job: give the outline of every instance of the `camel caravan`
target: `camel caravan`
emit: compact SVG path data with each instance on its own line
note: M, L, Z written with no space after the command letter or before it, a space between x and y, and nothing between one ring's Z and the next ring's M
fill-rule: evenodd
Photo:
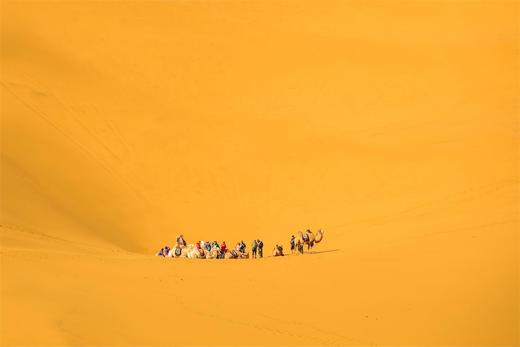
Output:
M202 241L198 241L194 244L188 244L182 235L177 236L175 245L171 248L167 246L161 249L156 255L159 256L177 258L204 259L245 259L249 258L249 253L245 251L246 247L244 241L239 242L234 249L229 249L224 241L220 244L216 241L211 242ZM263 242L260 240L255 240L254 245L253 256L256 256L260 244L263 249ZM259 254L263 254L261 250Z
M246 245L242 239L234 248L228 248L225 241L220 244L216 241L211 242L203 241L198 241L194 244L188 244L182 235L177 236L175 245L171 248L168 246L163 247L156 255L163 257L179 258L200 259L236 259L263 258L263 241L259 239L253 240L251 246L251 255L246 249ZM304 245L307 245L307 251L310 252L314 245L322 241L324 232L321 229L315 234L308 229L303 233L299 230L296 237L293 234L290 240L291 253L295 253L304 254ZM283 245L276 244L271 255L275 257L284 256Z

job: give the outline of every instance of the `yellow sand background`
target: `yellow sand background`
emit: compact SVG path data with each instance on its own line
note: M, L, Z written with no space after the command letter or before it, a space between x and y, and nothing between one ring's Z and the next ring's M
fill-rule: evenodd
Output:
M1 1L1 229L0 346L104 345L518 345L519 337L518 237L519 223L518 131L519 57L518 2L481 1L385 2L309 1L162 1L140 2L50 1ZM268 254L277 241L287 245L290 234L307 227L325 229L325 238L310 255L242 261L185 261L151 256L181 232L189 239L226 240L229 244L263 237Z

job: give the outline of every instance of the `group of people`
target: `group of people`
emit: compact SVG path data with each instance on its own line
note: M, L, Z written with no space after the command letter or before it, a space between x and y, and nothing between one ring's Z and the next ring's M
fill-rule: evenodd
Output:
M246 250L246 245L243 240L237 243L234 249L229 249L225 241L222 241L219 245L218 241L209 242L202 240L198 241L193 245L188 245L182 234L176 237L176 245L171 248L167 245L160 249L156 255L159 256L166 257L175 256L180 257L182 253L182 249L188 247L193 247L202 254L212 252L216 253L216 259L225 259L227 253L231 253L234 257L238 257L238 255L250 257ZM252 243L251 248L251 252L252 258L263 258L263 241L259 239L255 239Z
M237 243L235 247L230 249L224 240L219 245L218 241L209 242L201 240L193 244L188 245L182 234L176 237L176 244L171 248L168 246L162 247L156 255L164 257L180 257L197 258L214 259L263 258L264 252L264 244L262 240L258 239L253 240L251 246L251 255L246 249L246 245L243 240ZM304 232L298 231L296 235L292 235L290 239L290 245L291 253L296 253L303 254L305 244L308 252L312 251L312 247L316 244L322 241L324 232L321 228L315 233L308 229ZM276 244L273 250L273 256L284 256L282 245Z

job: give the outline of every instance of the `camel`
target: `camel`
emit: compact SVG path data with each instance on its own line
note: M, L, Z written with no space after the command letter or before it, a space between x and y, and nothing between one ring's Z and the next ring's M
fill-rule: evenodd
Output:
M175 257L177 258L182 256L182 252L184 248L174 247L169 251L169 252L167 256L170 257Z
M307 249L308 251L312 250L313 246L323 240L323 236L324 232L322 229L319 229L315 235L308 229L305 233L305 234L300 231L298 231L297 236L295 240L296 249L301 253L303 253L303 245L307 244Z
M212 248L211 251L207 252L206 250L206 259L217 259L218 255L220 251L220 250L216 248Z
M199 257L198 258L202 259L206 259L208 253L209 253L206 249L202 248L197 250L199 254Z
M241 252L238 250L234 249L225 253L224 259L248 259L249 257L249 253L247 252Z
M198 249L195 245L191 244L188 245L188 246L182 249L182 255L180 256L184 256L190 259L203 259L208 258L208 256L209 252L205 249L201 248L202 249Z
M185 248L186 250L186 257L192 259L197 259L204 258L205 256L204 250L200 249L199 251L195 245L191 244Z
M181 245L177 245L170 250L168 254L168 257L173 257L178 258L182 257L185 258L189 257L189 254L195 249L196 251L196 249L195 245L191 244L187 246L181 243Z
M224 256L224 259L235 259L239 258L239 252L233 249L231 250L226 252Z
M283 251L283 246L281 245L276 244L276 245L273 250L273 256L275 257L280 256L284 256Z
M182 249L183 248L176 247L172 247L174 248L171 248L167 255L167 257L180 257Z
M324 232L322 229L319 229L316 234L315 239L315 241L313 242L317 243L321 242L323 238Z

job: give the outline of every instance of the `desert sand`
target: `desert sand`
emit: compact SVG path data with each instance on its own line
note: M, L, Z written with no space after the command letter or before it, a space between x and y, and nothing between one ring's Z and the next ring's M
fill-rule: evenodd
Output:
M519 226L519 48L518 1L353 2L341 1L175 1L169 2L1 1L1 149L0 346L227 346L405 345L440 346L513 346L519 344L518 230ZM263 238L267 255L276 243L283 243L287 253L290 235L305 229L325 229L325 237L312 254L250 260L191 260L157 258L154 253L182 232L190 243L199 239L235 242Z

